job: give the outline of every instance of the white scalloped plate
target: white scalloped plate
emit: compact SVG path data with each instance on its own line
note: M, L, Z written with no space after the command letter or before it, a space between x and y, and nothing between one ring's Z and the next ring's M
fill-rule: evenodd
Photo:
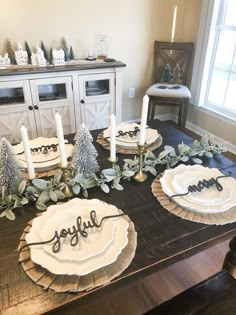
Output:
M139 133L135 136L131 137L127 135L121 137L121 136L116 138L116 141L117 145L137 147L137 143L139 140ZM157 130L149 128L146 129L145 137L145 141L149 144L154 142L159 136ZM133 131L136 127L140 128L140 125L135 123L131 123L133 124L121 124L116 126L116 135L118 136L120 130L124 131L122 132ZM110 127L108 127L103 133L103 137L110 141Z
M30 140L29 140L31 150L32 149L39 148L42 146L45 146L54 144L57 145L57 150L55 151L54 152L51 148L46 155L42 151L32 153L32 157L33 163L40 163L47 162L51 160L54 160L60 156L58 144L58 139L55 137L48 138L40 137ZM24 153L23 142L21 141L20 143L13 147L16 153L19 160L23 162L26 162L25 154ZM66 144L69 141L65 140Z
M235 179L231 177L226 177L228 178L218 179L223 187L223 191L218 191L215 186L214 186L209 189L204 189L200 192L189 193L188 195L174 198L173 201L177 204L183 207L197 212L206 213L217 213L226 211L235 205L236 205L236 193L235 195L236 186ZM217 169L213 168L211 169L200 165L188 166L182 164L175 168L165 171L164 174L160 180L163 191L169 196L187 192L189 185L196 185L200 180L214 178L224 175Z
M97 255L103 252L110 244L113 240L115 233L115 229L116 227L113 220L105 220L103 223L101 228L93 228L88 230L88 237L79 236L79 241L77 245L72 247L70 244L68 237L62 240L61 249L58 253L52 252L52 245L47 244L43 245L44 250L55 257L60 260L68 260L81 261ZM84 208L78 209L68 209L64 208L63 210L56 213L50 217L44 222L40 235L41 240L44 241L51 239L54 235L54 231L60 231L66 227L71 227L76 224L77 217L80 216L82 217L84 222L90 221L89 215L90 209ZM102 217L109 215L109 212L100 208L98 203L98 205L93 205L96 209L97 218L96 222L100 222Z
M50 254L44 250L43 245L30 246L31 260L40 265L54 274L58 274L77 275L82 276L110 264L114 262L128 242L128 222L121 217L114 219L113 223L115 226L115 231L112 243L107 237L107 240L110 244L100 253L82 261L66 260L65 259L61 260ZM117 208L102 201L96 199L90 200L86 200L75 198L62 205L50 206L46 212L42 214L42 216L38 217L33 220L31 231L26 236L26 243L41 242L40 232L44 223L49 217L62 209L76 209L82 207L87 203L94 209L96 210L95 206L98 206L99 202L101 207L109 209L109 215L118 214L119 212ZM98 233L104 233L102 231Z
M34 168L36 172L41 172L53 169L54 168L58 167L58 165L61 161L60 156L59 156L54 159L51 159L47 161L41 162L33 162ZM73 145L71 144L65 144L65 147L67 158L70 157L73 149ZM20 161L23 168L27 171L27 163L24 161ZM19 156L18 157L19 159Z

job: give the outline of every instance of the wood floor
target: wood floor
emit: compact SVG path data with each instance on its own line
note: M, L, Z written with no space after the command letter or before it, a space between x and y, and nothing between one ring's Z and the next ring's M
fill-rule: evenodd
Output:
M228 246L229 240L222 243L187 259L173 265L172 266L154 274L131 285L106 295L105 297L94 300L93 302L80 308L75 314L86 315L139 315L179 293L219 271L222 267L224 257L228 250ZM194 138L200 137L186 129L180 128L180 130ZM227 152L226 156L236 162L236 156L228 153ZM171 125L176 126L173 122L167 122Z

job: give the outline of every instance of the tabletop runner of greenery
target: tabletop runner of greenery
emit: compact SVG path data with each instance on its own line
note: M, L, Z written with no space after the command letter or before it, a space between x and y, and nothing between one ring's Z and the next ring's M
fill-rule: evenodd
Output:
M1 188L0 203L0 211L2 210L0 217L5 217L10 220L15 220L15 215L13 210L31 202L34 202L37 209L42 211L46 210L49 203L55 203L66 198L63 191L67 185L73 196L77 196L82 193L83 197L87 198L89 189L95 187L100 187L105 193L109 193L111 189L124 190L120 180L130 180L136 174L139 169L139 159L137 155L132 159L125 159L122 166L117 165L113 168L104 169L97 173L86 177L80 174L76 174L73 168L69 168L65 177L60 169L56 171L55 175L46 179L35 179L31 181L24 180L15 182L11 194L7 194L4 187ZM212 158L214 154L220 154L225 151L224 145L215 143L212 138L205 136L199 141L195 140L191 147L183 143L178 145L176 149L168 145L165 146L163 151L156 155L149 150L144 156L142 168L144 172L149 172L154 176L158 175L156 169L157 165L166 165L167 169L175 166L179 163L190 163L202 164L202 157Z

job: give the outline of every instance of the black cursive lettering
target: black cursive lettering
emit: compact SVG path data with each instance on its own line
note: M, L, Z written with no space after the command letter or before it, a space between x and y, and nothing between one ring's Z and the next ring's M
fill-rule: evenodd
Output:
M188 190L186 193L180 194L176 194L169 197L169 200L171 201L174 199L172 198L184 196L190 194L188 193L201 192L204 188L208 189L213 186L215 186L218 191L222 191L223 189L223 187L218 180L221 178L229 177L232 175L222 175L224 176L219 176L215 178L211 177L213 178L207 179L209 180L204 179L198 182L197 184L191 185L188 186Z
M61 239L66 238L68 235L71 236L70 243L71 246L76 246L79 242L79 236L86 238L88 234L87 230L93 228L93 227L100 228L102 225L103 221L112 218L120 217L125 215L124 213L115 215L106 216L102 218L100 222L97 222L97 215L95 210L91 210L90 214L90 218L87 222L83 222L81 216L78 216L76 220L76 224L71 227L67 228L62 228L60 232L56 231L55 230L54 235L49 241L31 243L27 244L20 248L19 252L23 250L25 248L30 246L48 244L53 242L52 251L55 253L59 252L61 248Z

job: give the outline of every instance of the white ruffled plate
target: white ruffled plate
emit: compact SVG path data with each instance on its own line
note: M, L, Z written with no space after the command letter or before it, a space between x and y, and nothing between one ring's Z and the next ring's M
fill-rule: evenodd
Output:
M52 251L50 254L44 250L44 245L30 246L31 260L40 265L54 274L58 274L77 275L82 276L110 264L114 262L128 242L128 222L121 217L120 218L108 219L111 223L112 220L115 227L113 240L111 241L107 238L108 245L104 247L103 251L86 259L80 261L76 261L69 259L63 259L57 258ZM106 204L106 203L96 199L90 200L85 200L74 198L67 203L60 205L49 207L47 211L41 216L34 219L32 225L30 232L26 236L26 243L41 242L40 234L44 224L51 215L51 210L53 214L57 212L56 206L59 209L73 209L77 213L78 210L88 202L95 211L100 202L102 208L109 207L109 215L119 214L118 209L114 206ZM97 233L105 233L106 230L102 231ZM83 255L81 253L80 259ZM86 256L86 252L84 256Z
M60 260L68 260L81 261L97 255L103 252L112 242L114 238L116 225L114 224L114 220L108 219L103 222L101 228L94 227L88 230L88 237L81 237L79 234L79 241L77 245L72 247L70 244L70 237L63 239L61 243L61 250L57 253L52 252L52 244L47 244L43 245L44 250L55 257ZM72 227L74 224L76 227L76 221L78 216L82 217L84 222L88 222L90 219L90 212L92 208L82 202L80 208L76 209L73 207L70 209L63 207L58 211L45 220L44 220L42 229L40 233L40 237L42 241L47 241L53 237L55 231L60 231L64 228ZM106 206L99 202L96 205L93 201L94 207L96 210L97 218L96 222L101 222L102 217L110 215L110 207Z
M219 179L219 181L223 187L223 191L218 191L214 185L208 189L204 188L201 192L190 193L185 196L174 197L173 201L183 207L195 211L205 213L217 213L226 211L235 205L236 205L236 197L235 190L236 188L235 179L230 177ZM224 175L217 169L212 169L198 165L190 166L180 165L173 169L164 171L164 174L160 180L163 190L169 197L177 194L187 193L189 185L197 185L200 180L214 178Z
M131 137L128 135L116 137L116 144L119 146L132 148L136 148L137 147L137 143L139 140L140 133L138 132L139 133L135 136ZM152 143L160 136L156 129L147 128L146 130L145 137L145 141L148 145ZM120 135L118 134L121 129L123 132L134 131L135 127L141 128L140 127L140 125L135 123L131 123L133 124L121 124L116 126L116 136ZM110 141L110 127L108 127L103 133L103 137Z
M58 156L53 159L49 159L48 161L40 162L33 162L34 168L36 172L41 172L53 169L54 168L58 167L58 165L61 161L60 156ZM73 149L73 145L71 144L65 144L65 147L67 158L70 157ZM17 156L21 163L22 167L26 170L27 170L27 164L25 161L21 160L20 156Z
M48 146L53 144L57 145L57 150L55 151L54 152L51 148L46 155L44 153L40 151L36 152L32 152L32 159L34 163L39 163L46 162L52 160L54 160L59 157L60 153L59 152L58 142L58 138L54 137L50 138L39 137L29 141L31 150L32 149L39 148L42 146ZM22 140L20 143L13 147L17 155L19 160L26 162L23 145ZM66 144L69 141L65 140Z

